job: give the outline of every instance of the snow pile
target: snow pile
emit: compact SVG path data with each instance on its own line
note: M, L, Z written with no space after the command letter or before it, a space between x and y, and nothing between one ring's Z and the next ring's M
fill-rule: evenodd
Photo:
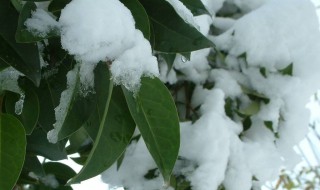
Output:
M156 58L152 56L151 48L149 42L142 36L140 31L135 29L135 23L130 11L118 0L100 0L94 1L78 0L74 0L62 10L59 22L61 25L61 39L62 47L67 50L70 54L75 55L76 59L83 62L96 63L100 61L107 61L112 62L111 67L112 76L116 84L123 84L130 90L135 92L139 89L141 76L158 76L158 71Z
M80 62L84 64L88 63L95 64L100 61L113 63L111 65L112 78L116 84L122 84L131 91L137 92L140 86L140 77L145 76L153 77L159 75L156 58L152 55L152 51L149 42L144 38L139 30L135 29L135 23L130 11L119 0L99 0L95 1L77 0L73 0L61 11L61 15L58 22L53 19L52 16L42 9L38 9L32 14L32 18L28 19L25 23L29 30L36 35L45 36L54 28L60 28L62 47L72 55ZM92 86L93 79L92 72L80 72L85 75L80 78L87 80L85 81ZM89 70L93 71L95 65ZM90 86L85 86L85 88L90 88Z
M231 0L227 3L232 3L243 11L245 15L237 19L224 19L213 16L213 24L221 27L223 33L218 36L209 36L217 46L219 52L215 51L215 61L208 62L209 50L201 50L191 53L191 60L187 61L181 56L177 56L172 70L168 70L168 66L160 61L160 68L161 80L173 85L182 81L192 82L196 86L190 103L193 108L200 108L197 112L199 118L193 122L189 121L181 123L181 146L177 163L173 173L175 177L183 176L184 180L188 181L194 190L218 189L221 185L230 190L244 190L257 189L268 180L272 180L278 176L281 167L292 167L300 160L293 150L294 145L303 139L307 131L309 118L309 114L306 108L309 98L320 86L314 81L320 81L319 71L320 71L320 34L314 6L307 0L280 0L258 1L251 5L245 0ZM118 171L115 166L104 173L103 180L116 186L125 186L131 189L156 189L161 183L157 171L151 179L144 176L156 167L141 139L136 143L131 144ZM194 19L204 35L208 35L209 27L212 22L208 16L194 17ZM207 7L215 5L217 9L211 7L210 12L214 14L221 8L224 1L213 1L216 3L204 2ZM177 92L176 102L188 102L187 97L183 94L185 88ZM180 116L185 114L187 109L178 107ZM144 163L142 167L137 168L138 163Z
M24 24L28 29L31 32L38 36L43 37L44 37L49 33L54 30L59 31L60 26L58 22L47 12L42 9L37 8L33 13L32 11L32 18L27 19Z

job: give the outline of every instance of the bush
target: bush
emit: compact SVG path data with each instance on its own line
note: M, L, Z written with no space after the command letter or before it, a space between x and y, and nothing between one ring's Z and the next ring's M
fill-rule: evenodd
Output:
M155 189L168 188L178 190L229 189L227 190L259 188L264 182L277 176L280 165L293 165L297 161L292 147L303 138L307 128L308 115L304 107L310 96L319 87L313 82L319 79L318 73L320 57L316 51L320 49L318 23L313 5L307 1L294 0L247 2L243 1L157 0L58 0L42 1L0 0L0 146L0 189L73 189L69 186L100 174L105 182L130 189ZM75 153L79 155L70 159L83 166L78 174L68 166L57 162ZM37 156L41 156L50 161L40 163Z

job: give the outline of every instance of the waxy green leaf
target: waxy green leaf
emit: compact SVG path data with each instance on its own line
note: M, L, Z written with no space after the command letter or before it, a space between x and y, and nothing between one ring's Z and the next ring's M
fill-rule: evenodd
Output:
M41 77L40 68L40 63L38 47L35 43L26 44L22 44L16 43L15 37L15 33L17 28L18 22L18 13L8 0L0 0L0 26L1 24L0 31L0 57L1 61L13 67L19 71L27 76L37 86L39 85Z
M45 132L40 128L35 128L31 135L27 136L27 151L28 153L42 156L54 161L58 160L65 159L67 158L67 154L64 148L65 144L65 142L59 142L55 144L49 143L47 137L47 133Z
M67 102L64 102L64 104L67 104L67 110L63 113L60 114L64 114L63 119L63 121L61 121L61 128L59 132L58 133L58 140L61 140L69 136L78 130L89 118L91 114L94 109L95 95L91 93L90 93L84 97L80 92L81 85L80 82L80 66L76 65L74 69L69 72L74 72L74 74L76 78L74 82L73 86L70 85L67 90L70 95L70 97Z
M26 151L26 138L24 129L22 125L19 120L12 116L7 114L0 113L0 189L7 190L11 190L16 183L22 170L24 162Z
M95 89L98 100L96 106L96 110L86 126L86 129L99 126L98 133L93 137L94 141L94 144L89 156L86 160L86 162L81 170L68 184L75 183L88 179L97 175L104 171L117 161L117 160L122 154L129 143L134 132L135 126L134 122L130 115L128 108L125 102L125 99L120 87L113 87L110 77L108 66L104 63L100 63L95 70Z
M177 158L180 145L180 138L179 121L175 105L170 93L161 81L157 78L142 78L141 87L135 98L134 98L132 93L127 90L123 87L123 90L132 116L139 129L148 149L156 163L166 183L169 184L172 171Z
M184 53L193 51L205 48L213 47L215 45L203 35L195 28L189 24L188 24L179 16L171 5L167 1L161 0L140 0L141 4L143 5L149 16L150 22L152 26L154 34L154 42L153 46L154 50L159 52L174 53Z

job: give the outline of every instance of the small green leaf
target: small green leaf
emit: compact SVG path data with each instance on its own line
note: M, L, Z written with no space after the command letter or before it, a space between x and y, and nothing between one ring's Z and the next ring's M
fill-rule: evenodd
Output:
M36 32L33 32L29 31L25 25L26 20L32 17L32 12L36 10L38 8L37 7L34 2L27 2L23 7L23 8L20 13L18 23L18 25L15 36L16 41L20 43L25 43L36 42L41 40L46 39L50 37L59 36L59 29L57 28L53 28L48 32L46 36L44 36L36 35Z
M143 34L145 38L149 40L150 38L150 24L148 16L144 8L138 0L120 0L131 12L135 20L136 24L136 28L140 30Z
M43 168L46 174L53 174L59 183L61 185L65 185L69 179L76 175L76 173L73 169L66 165L59 162L47 162L43 164Z
M180 0L192 13L194 16L198 16L203 14L207 14L210 15L210 14L206 8L205 7L201 0Z
M279 70L279 72L283 75L287 75L292 76L293 72L293 63L290 64L286 67L283 69Z
M12 116L7 114L0 113L0 180L0 189L7 190L11 190L16 183L22 170L26 152L26 137L24 129L22 125L19 120Z
M247 117L246 116L242 122L243 126L243 131L246 131L250 129L252 125L252 122L250 116Z
M265 78L267 78L267 74L266 69L267 68L264 67L260 68L260 74Z
M171 54L165 53L159 53L162 58L164 59L168 66L168 71L169 73L172 68L176 57L176 54L175 53Z
M0 31L0 57L1 61L13 67L24 74L38 86L41 78L39 53L37 45L35 43L25 44L20 44L16 43L15 37L15 33L17 28L18 22L18 13L8 0L0 0L0 26L1 24Z
M125 99L120 87L113 87L112 82L110 82L110 76L108 66L104 63L100 63L95 70L95 90L98 98L97 107L91 124L100 126L98 133L94 138L94 144L89 156L86 160L85 164L79 173L68 184L77 183L95 176L104 171L117 161L117 160L122 154L129 143L134 132L135 126L134 122L129 113L130 113L126 104Z
M273 122L271 121L264 121L264 124L266 127L267 128L274 134L275 138L279 138L279 133L274 130L273 126Z
M38 121L40 109L39 106L39 102L37 94L31 89L27 89L25 93L25 97L23 103L23 107L22 111L19 115L15 113L15 108L16 102L18 102L20 98L20 95L12 92L7 92L6 94L5 105L7 113L9 113L13 115L20 120L24 127L27 135L30 135L35 127Z
M188 24L179 16L171 5L167 1L161 0L140 0L141 4L143 5L149 16L150 22L153 29L154 37L154 42L153 47L156 51L160 52L171 53L178 53L189 52L205 48L213 47L215 45L204 36L195 28Z
M36 128L29 137L28 135L27 138L27 149L28 153L38 155L40 155L53 161L65 159L67 158L67 154L64 148L64 143L59 142L55 144L49 143L47 139L47 134L40 128Z
M176 108L170 92L158 78L141 78L141 87L135 99L132 93L128 91L123 87L123 89L129 109L139 129L148 149L151 154L164 178L165 182L169 185L171 173L177 158L180 144L179 121Z

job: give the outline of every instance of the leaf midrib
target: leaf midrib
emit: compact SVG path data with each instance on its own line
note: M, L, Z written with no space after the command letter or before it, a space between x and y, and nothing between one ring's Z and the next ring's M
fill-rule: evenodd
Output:
M159 169L161 170L161 167L164 166L164 162L161 156L159 144L153 139L156 139L156 136L150 126L151 126L150 121L149 121L146 113L144 109L144 106L141 104L143 104L141 100L140 102L139 100L140 104L139 106L140 106L146 121L148 125L148 127L152 136L152 139L150 140L154 141L154 142L156 149L156 150L159 155L158 157L162 165ZM165 178L166 178L165 173L163 173L164 177ZM139 98L138 96L137 98Z

